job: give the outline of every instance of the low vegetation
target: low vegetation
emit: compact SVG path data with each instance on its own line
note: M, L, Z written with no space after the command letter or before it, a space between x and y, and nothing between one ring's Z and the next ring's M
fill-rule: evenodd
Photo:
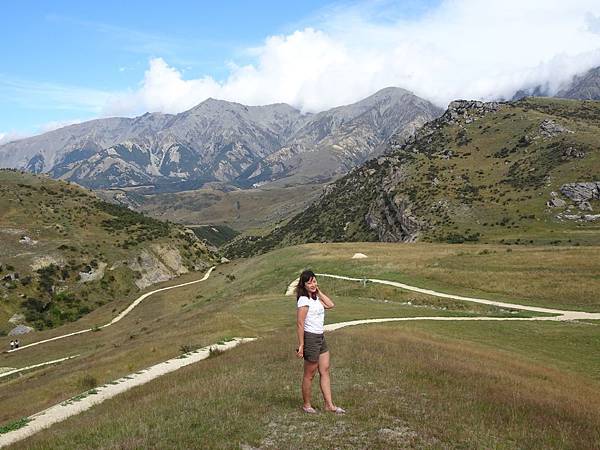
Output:
M135 282L143 276L143 271L154 270L151 263L139 263L144 252L154 255L159 263L163 249L179 253L182 265L192 270L206 268L216 257L191 231L172 223L159 221L123 207L101 201L92 193L73 184L12 170L0 170L0 242L2 249L0 256L0 333L5 334L19 322L39 330L56 327L77 320L98 308L117 299L132 299L139 290ZM15 315L23 317L8 322Z
M301 414L299 384L302 363L294 357L294 300L282 293L305 266L321 272L394 280L452 293L551 307L599 311L598 248L520 246L507 253L503 245L346 243L292 247L218 266L206 282L156 294L140 305L131 316L97 334L82 335L68 342L68 349L82 356L49 369L35 371L0 384L0 421L5 424L82 393L82 374L89 374L99 386L192 349L228 340L223 335L261 338L132 390L17 444L15 448L72 448L84 441L88 447L153 448L239 448L243 445L265 448L290 448L298 444L323 448L593 448L600 437L599 362L595 351L600 343L597 323L499 322L419 322L381 324L340 329L327 335L332 354L333 389L336 402L349 411L344 418L323 413L311 417ZM371 283L351 282L320 277L319 284L336 301L336 308L327 313L327 323L378 317L481 315L516 317L515 311L438 298ZM9 355L13 366L64 355L66 341ZM362 260L350 259L357 250L369 256ZM547 282L569 276L570 283ZM61 330L39 332L39 339ZM27 395L27 404L17 401ZM313 396L318 399L316 382ZM322 412L321 401L314 402Z

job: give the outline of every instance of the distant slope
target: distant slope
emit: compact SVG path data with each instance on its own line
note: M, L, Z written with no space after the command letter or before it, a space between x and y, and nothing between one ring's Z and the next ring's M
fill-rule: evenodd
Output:
M600 67L596 67L582 74L576 75L567 85L562 88L555 94L551 95L550 89L548 85L539 85L525 89L522 89L515 93L512 99L518 100L528 96L541 97L551 96L559 98L586 100L600 100Z
M263 231L270 231L275 224L292 217L303 210L318 197L324 185L315 183L295 186L263 186L252 189L233 189L222 186L172 193L142 194L130 189L117 189L96 191L97 194L108 201L122 204L161 220L168 220L178 223L190 225L226 225L240 232L263 233Z
M364 100L314 115L304 114L288 105L249 106L209 98L190 110L175 115L155 113L133 118L113 118L90 121L0 146L0 167L12 167L37 173L44 172L55 178L70 180L94 189L135 186L147 186L151 192L178 191L196 189L209 182L218 181L244 187L295 176L295 182L322 181L340 175L379 151L380 144L395 131L409 134L425 122L442 113L440 109L400 88L387 88Z
M238 235L239 233L230 227L223 225L204 225L191 227L198 238L206 241L214 246L219 247L230 241Z
M443 116L427 124L405 144L391 140L388 153L361 166L328 187L323 196L306 210L262 238L238 239L226 247L229 256L243 256L276 247L305 242L375 241L498 242L522 244L566 243L583 244L600 243L600 102L547 99L539 98L510 103L453 102Z
M556 96L560 98L580 99L589 100L600 100L600 67L597 67L590 70L586 73L575 77L574 78L570 86L560 91Z
M0 279L0 331L7 332L19 323L39 329L53 327L73 320L114 299L132 295L141 288L192 270L204 270L217 258L191 231L179 226L150 218L122 207L104 202L80 187L46 177L1 169L0 174Z

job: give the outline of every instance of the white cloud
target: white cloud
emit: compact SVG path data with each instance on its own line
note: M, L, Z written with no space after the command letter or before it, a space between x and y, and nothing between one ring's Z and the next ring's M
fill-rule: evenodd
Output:
M83 122L83 119L71 119L73 120L53 121L45 123L38 127L36 131L32 133L24 133L12 131L8 132L0 132L0 145L26 138L34 135L41 134L71 125L76 124Z
M518 89L544 83L553 94L574 75L600 64L600 35L597 30L600 4L597 0L493 0L447 0L417 19L390 19L382 21L381 17L398 17L396 4L380 2L366 6L346 6L332 10L311 27L285 35L267 37L261 47L248 50L256 58L252 64L240 66L231 63L228 79L218 81L208 76L185 80L182 73L159 57L152 60L138 89L113 95L104 107L104 114L135 114L147 111L180 112L211 96L250 105L285 102L307 111L316 111L358 100L386 86L403 87L442 106L455 98L488 99L511 96ZM390 8L388 15L382 8Z
M28 135L23 134L15 132L0 132L0 145L28 137Z
M59 121L51 121L44 124L39 127L39 133L43 133L51 131L71 125L78 124L84 121L78 118L74 119Z

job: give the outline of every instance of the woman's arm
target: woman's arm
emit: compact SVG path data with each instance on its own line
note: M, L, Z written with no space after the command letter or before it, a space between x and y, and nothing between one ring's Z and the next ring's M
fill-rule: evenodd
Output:
M317 289L317 290L319 298L325 309L329 309L334 308L335 305L333 301L318 288Z
M308 312L309 306L303 306L298 308L297 309L297 338L298 342L297 357L301 358L303 356L304 334L304 323Z

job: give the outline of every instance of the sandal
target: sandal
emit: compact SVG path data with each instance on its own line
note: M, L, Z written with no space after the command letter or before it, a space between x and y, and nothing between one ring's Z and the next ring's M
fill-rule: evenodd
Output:
M318 412L312 407L307 407L303 406L302 409L305 413L310 414L315 414Z
M328 411L335 414L342 415L346 413L346 411L342 408L338 406L337 406L335 410L326 409Z

